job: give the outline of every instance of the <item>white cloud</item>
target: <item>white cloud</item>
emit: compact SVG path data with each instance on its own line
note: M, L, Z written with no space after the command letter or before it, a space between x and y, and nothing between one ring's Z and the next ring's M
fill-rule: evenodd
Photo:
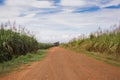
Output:
M48 1L44 1L30 0L11 0L13 1L9 0L5 0L4 6L0 6L0 12L1 10L0 15L0 17L5 18L10 18L8 19L16 17L23 13L28 13L29 11L29 9L34 8L55 8L55 6L53 6L52 2Z
M35 7L42 8L55 8L55 6L53 6L53 4L51 2L47 1L40 1L38 2L37 0L35 3L34 1L32 5Z
M113 6L115 6L120 4L120 0L93 0L91 1L89 0L88 4L89 2L89 6L91 3L91 5L95 5L101 7L101 8L111 6L115 5Z
M27 29L34 32L35 33L38 40L44 42L53 42L57 41L66 42L74 37L75 37L83 33L87 33L87 34L92 31L94 31L100 26L103 28L107 28L111 25L115 24L119 22L120 18L119 13L120 15L120 9L102 9L94 12L78 13L73 13L73 12L76 8L74 7L84 7L85 5L89 6L93 5L97 5L101 7L103 7L103 4L101 4L96 0L98 2L85 2L88 0L62 0L60 4L61 5L65 7L62 7L62 12L52 14L48 12L48 14L41 14L42 11L40 10L30 11L31 7L38 8L38 9L43 8L55 8L55 7L52 2L51 2L47 0L43 1L31 0L6 0L5 5L1 6L0 9L1 13L0 14L0 22L4 22L9 20L11 21L15 21L19 24L25 25ZM117 0L112 0L115 1L107 4L104 4L104 6L113 5L113 4L116 5L120 2ZM66 7L64 6L71 6L70 8ZM59 7L55 9L61 9ZM23 16L19 16L22 14L24 14Z
M84 6L86 4L84 0L61 0L61 5L64 6L70 6L74 7L79 6Z
M10 1L12 0L6 0L5 3L6 5L11 7L12 6L14 7L19 6L24 6L24 8L30 7L43 8L53 8L54 7L52 3L53 2L48 1L44 1L30 0L16 0Z
M92 13L62 13L52 14L46 15L42 14L37 16L38 17L31 17L30 20L32 21L27 21L29 22L25 24L29 24L27 28L33 31L34 30L36 32L37 38L39 41L47 42L45 41L50 42L52 42L59 41L59 40L63 42L65 41L65 42L71 39L77 35L77 36L83 33L88 34L89 32L97 30L99 26L106 29L107 27L108 29L111 25L116 24L119 22L120 16L119 17L120 10L117 9L117 12L115 9L111 10L104 9L104 10L99 11ZM119 15L117 16L114 15Z
M34 12L33 14L29 14L23 17L26 18L30 18L35 16L36 14Z
M61 1L60 5L64 6L73 7L80 7L78 8L83 7L96 6L98 6L102 8L105 7L109 6L118 5L120 4L120 0L61 0Z

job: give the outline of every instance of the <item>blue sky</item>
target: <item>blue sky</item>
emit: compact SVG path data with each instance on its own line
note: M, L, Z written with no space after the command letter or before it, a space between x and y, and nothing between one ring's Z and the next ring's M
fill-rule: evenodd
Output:
M37 39L42 42L53 42L58 41L63 42L67 42L73 38L78 36L82 34L84 34L88 35L89 33L98 29L98 27L105 29L109 28L111 25L118 24L120 20L120 1L118 0L0 0L0 23L2 22L6 22L9 20L12 22L16 21L18 25L19 24L24 25L28 30L33 31L33 32L36 36Z

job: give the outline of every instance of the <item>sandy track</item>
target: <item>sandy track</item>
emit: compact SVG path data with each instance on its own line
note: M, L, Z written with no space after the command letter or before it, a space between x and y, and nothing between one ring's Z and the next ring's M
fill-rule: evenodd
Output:
M112 66L96 60L83 54L77 54L71 51L63 49L63 48L58 47L54 47L49 50L47 54L47 57L41 61L31 64L31 66L25 68L18 71L13 72L7 75L0 78L0 80L120 80L120 68Z

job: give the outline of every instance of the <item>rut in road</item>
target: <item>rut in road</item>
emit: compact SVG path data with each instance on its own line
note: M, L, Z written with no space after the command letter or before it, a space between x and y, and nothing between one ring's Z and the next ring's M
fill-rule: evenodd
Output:
M71 51L63 49L64 48L57 47L53 47L55 48L51 48L48 52L46 58L38 62L31 64L31 66L27 67L24 69L19 71L15 71L7 75L0 78L0 80L120 80L120 68L112 66L107 64L94 59L83 54L77 54Z

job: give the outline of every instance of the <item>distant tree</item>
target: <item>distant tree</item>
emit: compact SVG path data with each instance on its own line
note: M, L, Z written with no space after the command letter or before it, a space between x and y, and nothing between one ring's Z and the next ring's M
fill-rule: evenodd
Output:
M59 42L55 42L54 45L55 46L59 46Z

